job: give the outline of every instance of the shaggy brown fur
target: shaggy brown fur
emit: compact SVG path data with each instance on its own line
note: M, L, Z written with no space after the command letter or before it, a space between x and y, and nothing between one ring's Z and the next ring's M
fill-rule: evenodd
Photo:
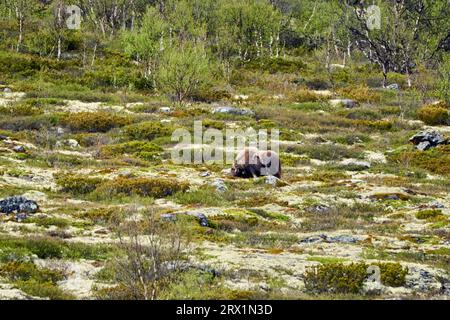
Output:
M236 177L247 178L263 176L268 175L272 175L278 178L281 178L281 163L279 157L277 153L269 150L261 151L255 148L246 148L237 154L234 164L231 170L232 175Z

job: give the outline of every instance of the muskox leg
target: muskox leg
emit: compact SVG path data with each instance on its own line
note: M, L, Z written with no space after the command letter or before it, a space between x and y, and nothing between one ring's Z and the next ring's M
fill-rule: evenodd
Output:
M254 179L256 179L258 175L257 174L255 167L251 165L249 165L248 169L251 175Z

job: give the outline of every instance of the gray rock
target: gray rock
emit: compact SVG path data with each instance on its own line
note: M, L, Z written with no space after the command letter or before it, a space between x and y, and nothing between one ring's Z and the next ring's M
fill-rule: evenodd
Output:
M4 135L0 135L0 140L7 140L10 138L8 136Z
M442 144L447 144L448 140L444 138L444 136L440 133L436 131L432 130L426 130L416 134L408 140L415 145L418 150L424 151L430 148L435 147Z
M159 111L162 113L169 113L171 112L171 108L169 107L162 107L158 109L160 110Z
M3 92L7 93L11 93L12 91L12 89L8 87L5 87L3 90Z
M39 207L37 203L33 200L29 200L22 196L13 196L0 200L0 212L10 214L14 212L18 213L17 220L23 220L26 216L28 214L34 213L38 211Z
M208 226L208 220L206 216L202 213L198 212L188 212L187 214L191 216L194 216L198 218L201 226L206 227Z
M340 236L330 237L326 237L326 239L324 239L328 242L337 243L355 243L359 241L357 238L349 235L338 235Z
M326 214L330 212L331 210L332 209L328 206L323 204L317 204L306 208L305 210L309 212L315 213Z
M80 147L80 146L77 140L73 139L67 139L65 140L56 142L56 147L61 147L66 146L72 149L75 149Z
M221 113L237 115L246 116L253 116L254 114L254 112L252 110L244 108L238 108L230 106L220 106L222 107L217 107L213 109L213 113Z
M300 240L299 242L302 243L314 243L323 242L326 237L325 235L320 235L318 236L311 236Z
M354 100L350 99L333 99L329 101L330 104L335 107L340 106L347 108L354 108L358 106L358 102Z
M209 184L217 189L215 190L219 192L224 192L228 190L228 188L225 184L225 182L221 179L215 179L214 181Z
M176 215L174 214L163 214L159 217L164 221L172 221L170 222L176 221Z
M298 242L303 243L316 243L326 241L324 242L333 243L355 243L359 241L359 239L353 236L349 235L342 235L331 237L324 234L321 234L317 236L311 236L303 239Z
M25 147L23 146L15 146L11 149L14 151L18 153L22 153L26 151Z
M277 177L270 175L269 175L265 177L265 183L273 186L276 186L279 180Z
M211 173L208 171L204 171L206 172L202 172L198 175L201 177L206 177L210 176Z
M429 204L430 208L437 209L442 209L446 207L441 203L437 201L433 201Z
M398 84L394 83L394 84L389 85L385 88L387 89L392 90L400 90L400 86Z

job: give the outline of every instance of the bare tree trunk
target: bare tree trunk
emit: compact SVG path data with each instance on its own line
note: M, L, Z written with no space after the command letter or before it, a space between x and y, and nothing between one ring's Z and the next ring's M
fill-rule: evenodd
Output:
M92 59L91 63L91 67L94 65L96 56L97 45L97 41L94 46Z
M23 18L22 13L19 13L20 17L19 18L19 34L16 50L18 53L19 51L23 41Z

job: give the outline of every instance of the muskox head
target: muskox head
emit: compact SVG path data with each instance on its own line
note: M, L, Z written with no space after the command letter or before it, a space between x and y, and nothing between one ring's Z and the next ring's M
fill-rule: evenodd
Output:
M247 178L263 176L268 175L272 175L281 178L281 166L279 158L277 153L273 151L260 151L255 148L246 148L237 154L234 164L231 169L231 174L236 177Z

